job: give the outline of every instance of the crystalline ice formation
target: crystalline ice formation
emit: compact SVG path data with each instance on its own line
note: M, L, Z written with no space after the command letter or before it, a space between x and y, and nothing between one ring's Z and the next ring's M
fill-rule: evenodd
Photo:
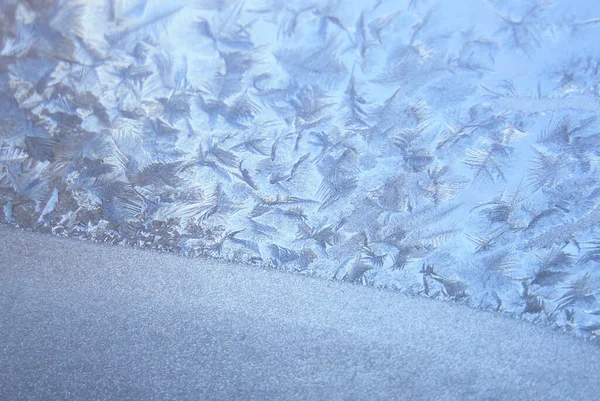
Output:
M453 300L556 325L592 337L600 335L600 120L600 62L595 45L600 37L600 6L588 2L506 1L342 1L315 2L199 0L194 1L124 0L3 0L0 8L0 218L7 223L53 233L195 255L208 255Z

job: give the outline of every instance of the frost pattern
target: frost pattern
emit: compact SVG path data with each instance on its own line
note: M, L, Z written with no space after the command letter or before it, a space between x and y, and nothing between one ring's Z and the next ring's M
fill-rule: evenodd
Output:
M52 233L192 255L205 255L452 300L549 324L595 339L600 338L600 60L595 47L600 37L600 7L589 2L464 0L448 1L343 1L213 0L177 1L141 0L5 0L0 3L0 219L11 224Z

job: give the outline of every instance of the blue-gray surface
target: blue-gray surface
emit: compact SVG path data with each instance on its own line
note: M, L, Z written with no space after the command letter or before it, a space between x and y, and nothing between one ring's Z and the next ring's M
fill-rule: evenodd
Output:
M58 234L253 263L314 276L396 289L406 293L441 298L551 324L596 340L600 337L600 119L600 57L600 2L585 0L329 0L325 1L245 0L0 0L0 221Z
M328 400L539 400L576 401L597 400L600 393L600 348L580 339L490 312L478 311L465 306L335 282L330 282L214 260L187 258L126 248L79 242L0 226L0 400Z

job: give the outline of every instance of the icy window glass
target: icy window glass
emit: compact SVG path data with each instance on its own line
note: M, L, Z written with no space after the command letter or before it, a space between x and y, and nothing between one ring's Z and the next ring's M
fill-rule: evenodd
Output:
M600 70L600 3L588 1L460 0L349 1L213 0L180 1L140 0L3 0L0 15L0 220L15 225L51 233L197 256L204 255L455 301L565 328L578 335L595 336L600 333Z

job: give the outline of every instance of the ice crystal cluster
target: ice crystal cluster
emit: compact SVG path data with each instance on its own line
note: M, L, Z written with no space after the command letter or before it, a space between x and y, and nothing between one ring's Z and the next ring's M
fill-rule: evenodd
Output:
M600 53L600 5L587 1L410 0L349 1L221 0L1 0L0 21L0 221L51 233L193 255L211 256L462 302L479 308L495 310L560 327L590 338L600 338Z

